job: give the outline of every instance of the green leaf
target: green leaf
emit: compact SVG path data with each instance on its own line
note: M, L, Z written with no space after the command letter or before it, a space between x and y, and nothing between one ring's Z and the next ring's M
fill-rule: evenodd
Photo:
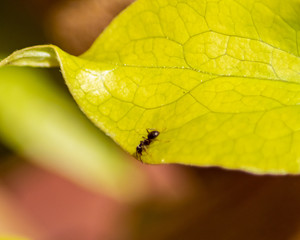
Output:
M147 148L141 157L142 161L149 163L178 163L202 166L218 166L226 168L244 170L256 173L300 173L300 106L300 60L299 56L300 28L300 4L298 0L249 1L245 0L202 1L190 0L159 0L153 1L139 0L117 17L86 53L79 57L71 56L54 46L40 46L18 51L5 60L1 64L44 66L60 65L62 72L72 94L80 107L91 120L130 153L134 155L136 147L147 135L146 129L157 129L161 134Z

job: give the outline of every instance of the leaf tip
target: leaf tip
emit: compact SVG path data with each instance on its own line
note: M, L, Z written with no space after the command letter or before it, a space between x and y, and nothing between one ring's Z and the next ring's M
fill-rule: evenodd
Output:
M0 67L2 67L8 65L8 62L7 58L3 58L5 59L0 59Z
M55 67L59 66L56 53L55 50L55 46L49 45L43 45L39 46L36 46L18 50L12 53L12 54L5 58L0 61L0 67L7 66L7 65L20 66L42 67Z

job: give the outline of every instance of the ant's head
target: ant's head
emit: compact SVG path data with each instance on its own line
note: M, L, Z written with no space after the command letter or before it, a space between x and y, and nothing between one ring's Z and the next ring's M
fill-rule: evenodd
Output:
M148 139L151 140L156 138L160 133L161 132L154 130L156 131L152 131L148 133Z

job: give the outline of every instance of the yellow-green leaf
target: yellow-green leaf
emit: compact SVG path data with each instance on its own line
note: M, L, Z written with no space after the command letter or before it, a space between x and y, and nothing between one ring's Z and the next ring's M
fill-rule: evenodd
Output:
M239 169L257 173L300 173L300 106L300 60L299 56L300 28L300 4L298 0L254 0L225 0L221 1L209 0L198 1L194 0L139 0L117 17L86 53L79 57L71 56L54 46L39 46L16 52L0 64L7 64L41 66L54 66L59 64L67 84L76 101L88 117L126 150L134 156L138 144L147 136L146 129L157 129L161 134L146 148L141 157L142 161L149 163L179 163L203 166L217 166L234 169Z

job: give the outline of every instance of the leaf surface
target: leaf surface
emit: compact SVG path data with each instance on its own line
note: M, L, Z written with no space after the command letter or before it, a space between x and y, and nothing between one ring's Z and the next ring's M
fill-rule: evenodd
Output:
M87 52L79 57L72 56L53 46L39 46L19 51L2 61L2 65L8 64L40 66L60 66L70 90L78 104L88 117L126 150L134 156L136 147L147 135L146 129L155 129L161 132L158 138L149 145L141 157L142 161L155 164L164 163L178 163L202 166L218 166L226 168L244 170L256 173L272 173L279 174L300 172L300 120L300 60L299 56L300 28L300 4L298 0L251 1L241 0L205 1L183 0L139 0L133 4L117 18L110 25Z

